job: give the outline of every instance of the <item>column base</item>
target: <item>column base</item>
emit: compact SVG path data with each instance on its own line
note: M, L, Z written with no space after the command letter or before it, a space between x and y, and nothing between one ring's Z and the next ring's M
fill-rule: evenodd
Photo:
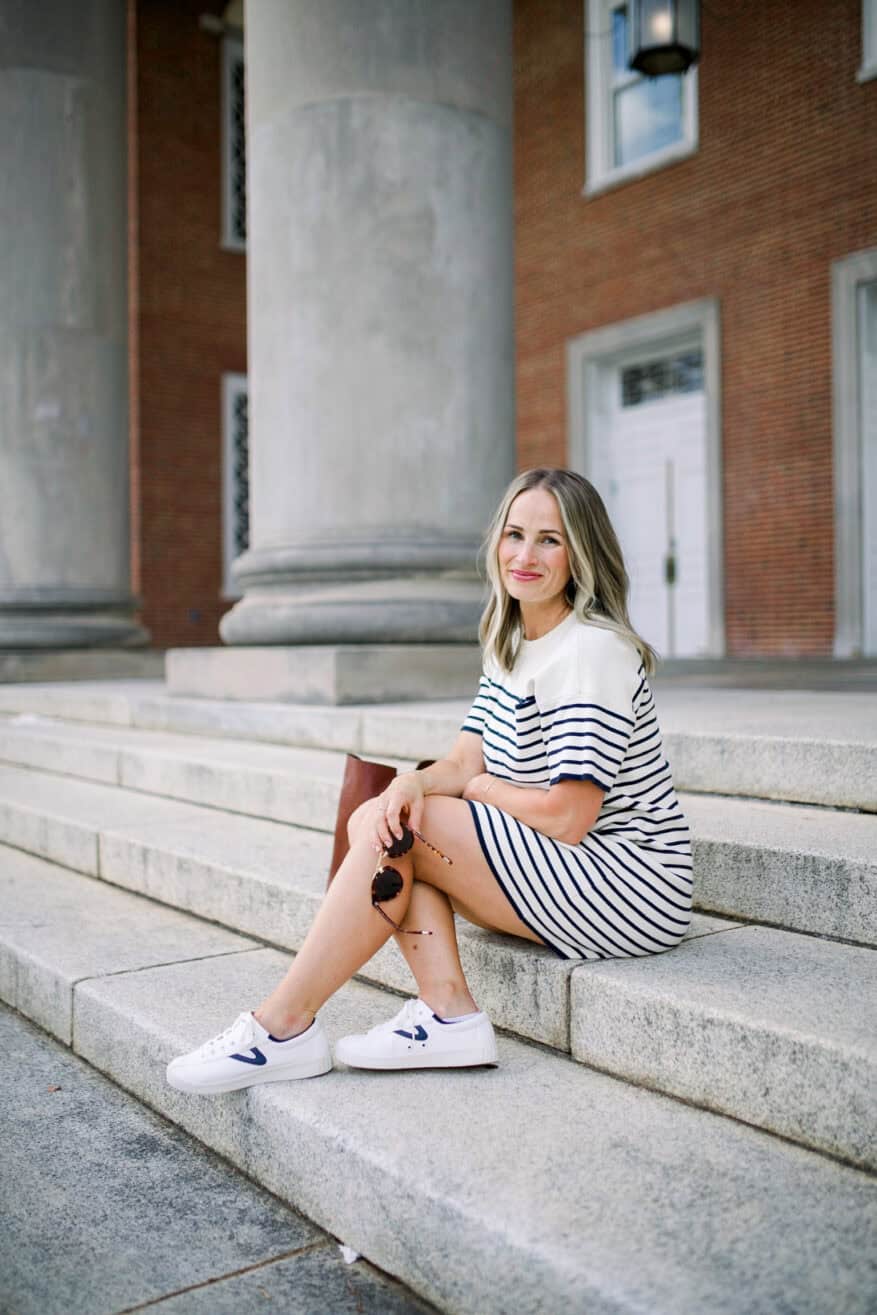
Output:
M114 648L103 648L62 650L56 649L9 651L0 650L0 684L10 683L110 680L162 679L164 655L158 650Z
M57 612L38 609L17 609L0 607L0 655L5 651L87 649L110 648L118 649L144 647L149 643L149 633L128 615L111 613L93 614L83 611Z
M331 705L465 698L473 697L481 671L480 649L476 644L394 644L390 645L286 646L174 649L167 652L165 674L170 695L216 699Z
M473 573L452 576L427 575L385 579L327 580L319 584L282 581L273 587L254 585L219 624L222 641L230 646L295 645L319 646L472 644L477 641L479 619L484 605L484 589Z

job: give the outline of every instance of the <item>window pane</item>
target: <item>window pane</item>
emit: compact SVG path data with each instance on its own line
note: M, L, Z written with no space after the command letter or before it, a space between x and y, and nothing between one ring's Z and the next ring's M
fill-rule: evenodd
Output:
M666 75L655 79L643 79L615 92L614 157L616 165L623 165L653 153L683 138L681 75Z
M622 407L628 407L680 393L703 391L703 357L701 349L695 348L662 359L654 360L622 369L620 374Z
M627 7L623 5L612 10L612 45L613 73L627 72Z

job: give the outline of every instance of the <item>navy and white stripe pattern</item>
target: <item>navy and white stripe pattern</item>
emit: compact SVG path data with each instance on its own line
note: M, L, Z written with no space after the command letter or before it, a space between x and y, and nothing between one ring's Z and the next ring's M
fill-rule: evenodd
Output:
M486 672L462 729L482 735L485 770L514 784L545 789L564 779L591 780L606 792L596 824L578 846L552 840L491 804L469 803L484 855L519 917L563 958L588 960L645 955L665 951L678 943L690 923L692 883L691 840L663 751L654 703L638 653L619 635L569 618L544 638L524 645L512 673Z

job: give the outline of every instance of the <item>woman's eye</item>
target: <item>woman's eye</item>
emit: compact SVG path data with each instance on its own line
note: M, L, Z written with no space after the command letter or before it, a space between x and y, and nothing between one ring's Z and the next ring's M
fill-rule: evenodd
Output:
M553 537L547 536L543 538L543 543L549 546L556 546L559 542L559 540Z

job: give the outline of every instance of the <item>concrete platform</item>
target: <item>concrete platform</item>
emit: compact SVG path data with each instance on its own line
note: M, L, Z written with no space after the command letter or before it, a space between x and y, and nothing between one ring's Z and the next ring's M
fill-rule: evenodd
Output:
M3 1183L3 1226L0 1230L0 1308L16 1315L112 1315L145 1305L165 1315L231 1315L278 1308L291 1315L423 1315L434 1309L362 1260L348 1266L335 1239L129 1095L13 1012L0 1006L0 1043L5 1061L0 1071L0 1179Z

